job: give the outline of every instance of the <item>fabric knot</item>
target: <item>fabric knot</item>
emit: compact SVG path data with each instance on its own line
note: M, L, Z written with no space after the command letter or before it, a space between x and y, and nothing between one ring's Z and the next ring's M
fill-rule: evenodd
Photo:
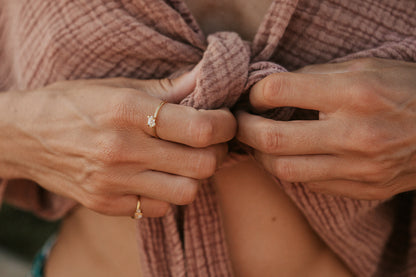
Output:
M287 71L284 68L274 63L263 61L251 63L252 57L252 52L249 43L242 40L238 34L233 32L218 32L207 37L208 45L199 64L200 70L194 91L184 99L180 104L194 107L198 109L215 109L223 107L233 107L243 93L248 91L252 85L270 74ZM293 108L278 108L265 114L265 116L280 120L288 120L293 113Z
M214 109L222 107L230 107L234 105L243 91L247 82L249 70L250 56L250 47L248 43L243 41L238 34L231 32L220 32L210 35L207 39L208 45L200 63L201 67L194 92L184 99L181 104L194 107L200 109Z

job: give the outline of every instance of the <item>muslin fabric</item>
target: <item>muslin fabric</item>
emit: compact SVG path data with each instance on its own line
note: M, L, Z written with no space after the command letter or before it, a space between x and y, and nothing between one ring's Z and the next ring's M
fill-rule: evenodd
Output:
M377 57L411 61L416 61L416 2L412 0L274 0L253 41L245 41L234 32L220 32L205 37L183 0L37 0L15 1L0 0L0 87L1 91L38 88L60 80L115 77L120 76L143 79L170 77L201 63L201 69L195 90L180 104L207 109L233 106L252 85L269 74L293 70L311 64L344 61L362 57ZM385 201L363 201L314 193L300 183L282 183L276 180L304 214L312 227L356 275L363 276L416 276L416 206L414 192L403 193ZM138 227L138 239L144 276L233 276L217 210L215 192L209 180L205 180L194 204L182 208L173 207L165 218L141 220ZM6 201L48 218L59 218L74 206L74 202L46 191L33 182L26 180L3 180L0 190ZM275 120L288 120L295 109L281 108L270 114Z

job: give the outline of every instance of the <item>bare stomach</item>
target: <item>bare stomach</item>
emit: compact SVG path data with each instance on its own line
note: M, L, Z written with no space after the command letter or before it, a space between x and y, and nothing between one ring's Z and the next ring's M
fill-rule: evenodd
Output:
M350 272L313 231L304 217L269 175L251 161L245 161L220 170L214 177L215 185L217 190L226 238L234 271L236 276L350 276ZM106 217L80 207L64 220L57 243L52 251L46 267L45 277L90 276L140 276L139 253L137 249L135 236L136 226L134 221L129 218Z

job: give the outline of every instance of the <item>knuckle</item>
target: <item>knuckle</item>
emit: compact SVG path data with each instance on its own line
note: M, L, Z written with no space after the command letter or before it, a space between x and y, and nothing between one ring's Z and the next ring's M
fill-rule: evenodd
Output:
M87 193L94 194L98 193L100 190L100 188L97 188L97 184L96 182L93 182L89 183L85 184L84 183L83 188Z
M275 176L282 180L291 182L295 181L296 177L295 168L293 164L293 163L286 161L276 159L273 163L273 172Z
M193 137L194 146L199 147L204 147L208 146L213 143L212 142L214 137L214 124L212 120L212 119L207 116L200 116L190 122L188 129L189 127L189 134L192 139Z
M383 90L382 85L384 81L382 77L378 73L370 71L372 72L351 73L351 77L355 80L351 88L351 96L352 104L358 107L363 109L368 110L370 105L371 109L383 109L384 107L383 100L379 93Z
M355 101L359 104L368 106L369 103L374 103L375 99L376 101L376 96L375 89L372 85L360 78L358 78L362 80L357 81L354 87L354 96Z
M90 196L85 197L82 203L86 208L93 210L100 213L108 213L108 201L101 196L93 195L88 195Z
M198 181L188 178L183 178L181 181L180 185L176 186L176 187L173 193L174 199L174 204L181 205L186 205L192 203L195 199L197 195L198 189L199 184Z
M124 141L121 137L117 135L112 135L114 136L109 136L104 139L97 148L96 158L100 161L105 164L112 164L126 159L126 153L124 145Z
M387 162L377 162L371 165L369 172L368 171L365 177L365 180L369 182L379 183L381 184L386 183L395 177L394 171L392 170L391 163Z
M215 151L216 150L206 149L203 154L200 154L197 158L193 165L197 176L201 179L204 179L210 177L215 173L217 166L217 159Z
M384 172L383 167L377 164L374 164L371 168L370 172L367 173L366 176L367 181L372 182L381 182L385 181L386 175L385 170Z
M290 87L288 84L288 80L285 76L284 78L284 73L275 73L277 74L273 74L268 77L266 77L262 92L264 100L268 103L272 103L276 101L276 96L283 96L283 91L287 92L287 91Z
M79 166L77 166L76 172L73 176L73 181L77 184L87 184L95 180L98 174L99 168L100 167L96 165L88 159L85 158L79 161Z
M84 183L82 186L85 191L90 194L95 195L104 194L114 190L120 183L120 178L118 178L112 174L108 174L103 170L101 169L94 172L89 181Z
M260 145L262 149L261 150L268 154L275 153L280 147L280 137L281 137L280 133L276 132L275 128L274 128L270 126L265 126L266 127L262 128L263 132L259 134L260 136Z
M135 103L136 99L129 93L121 93L113 98L112 104L109 108L109 118L110 124L118 128L120 128L134 124L136 116L136 111L131 103ZM131 89L122 89L128 92Z
M379 131L375 128L371 126L363 126L351 132L349 141L347 143L348 147L355 152L361 153L366 156L370 156L372 157L377 156L381 154L385 151L385 145L382 136Z
M169 92L172 87L173 87L173 83L171 79L167 78L162 78L164 79L158 79L158 82L161 90L165 92Z
M362 175L360 179L365 182L374 183L376 183L381 182L385 180L385 177L383 173L378 171L370 171L372 172L368 172L363 175Z

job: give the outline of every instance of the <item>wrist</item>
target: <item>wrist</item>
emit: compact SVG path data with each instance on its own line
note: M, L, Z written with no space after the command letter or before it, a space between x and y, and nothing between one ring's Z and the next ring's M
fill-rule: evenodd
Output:
M20 115L19 103L24 94L9 91L7 92L0 93L0 171L0 178L5 179L9 179L26 178L24 167L22 163L24 155L23 150L19 145L18 132L18 128L15 128L19 125L18 121L23 117Z

